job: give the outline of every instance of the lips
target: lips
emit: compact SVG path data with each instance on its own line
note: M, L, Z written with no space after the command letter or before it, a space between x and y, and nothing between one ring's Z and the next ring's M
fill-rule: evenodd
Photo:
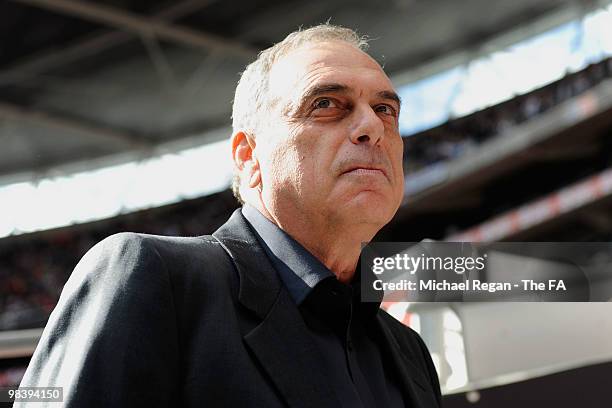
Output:
M341 173L346 174L350 173L358 175L376 175L381 174L388 178L388 174L386 170L383 166L380 166L368 164L353 164Z

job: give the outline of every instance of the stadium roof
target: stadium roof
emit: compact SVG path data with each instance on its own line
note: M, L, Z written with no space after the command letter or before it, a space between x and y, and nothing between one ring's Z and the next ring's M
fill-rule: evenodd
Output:
M56 165L77 162L95 168L91 160L123 153L125 161L157 154L160 145L176 142L185 148L227 137L232 95L238 74L257 52L277 41L300 25L308 26L330 19L334 23L351 27L372 37L371 53L385 65L398 85L441 71L581 16L595 8L608 4L610 0L517 0L510 2L501 0L435 1L396 0L385 4L361 1L328 1L266 0L231 2L204 0L163 1L127 0L82 1L70 0L12 0L0 3L0 139L4 142L0 154L0 176L27 172L42 173Z

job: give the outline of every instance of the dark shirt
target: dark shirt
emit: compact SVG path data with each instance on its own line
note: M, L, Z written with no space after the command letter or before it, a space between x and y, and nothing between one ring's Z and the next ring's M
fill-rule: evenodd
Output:
M350 286L339 282L331 271L301 245L252 206L246 205L242 209L242 213L254 229L255 233L296 304L323 358L323 362L333 387L344 407L356 408L361 407L405 407L403 399L389 369L385 368L381 354L375 340L374 326L375 318L380 302L361 302L359 267Z

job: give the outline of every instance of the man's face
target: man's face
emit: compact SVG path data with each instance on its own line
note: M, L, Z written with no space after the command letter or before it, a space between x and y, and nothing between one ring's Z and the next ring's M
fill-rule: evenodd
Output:
M378 64L368 55L349 44L337 41L305 46L291 52L275 63L270 74L269 99L271 103L268 119L258 133L255 153L260 163L264 203L275 213L312 220L323 219L328 222L346 222L376 224L380 228L393 217L402 199L404 182L402 164L403 145L398 128L399 102L389 79Z

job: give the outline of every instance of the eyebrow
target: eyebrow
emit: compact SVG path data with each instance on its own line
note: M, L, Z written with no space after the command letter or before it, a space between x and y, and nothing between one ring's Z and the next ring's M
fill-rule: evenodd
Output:
M306 102L318 96L331 93L347 93L351 90L347 85L336 83L329 83L327 84L322 84L314 86L307 90L302 96L297 106L299 108L303 107ZM389 90L384 90L376 93L376 96L382 99L389 100L397 103L399 108L401 105L401 99L396 92Z
M345 85L337 83L330 83L328 84L322 84L314 86L309 89L302 95L298 104L298 108L301 108L309 100L321 95L332 93L348 93L349 87Z
M386 91L381 91L377 93L377 96L382 99L390 100L395 101L401 108L401 99L397 93L393 91L385 90Z

